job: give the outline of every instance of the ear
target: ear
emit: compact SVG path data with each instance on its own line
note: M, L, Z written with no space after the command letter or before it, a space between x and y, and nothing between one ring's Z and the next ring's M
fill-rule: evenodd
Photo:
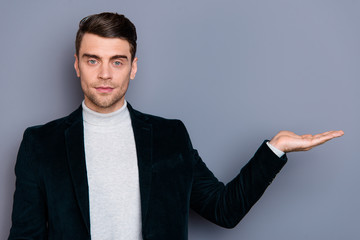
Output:
M130 78L132 81L135 77L137 70L137 60L139 60L135 57L133 61L131 67Z
M77 76L78 77L80 77L79 62L78 57L75 53L74 55L75 59L74 66Z

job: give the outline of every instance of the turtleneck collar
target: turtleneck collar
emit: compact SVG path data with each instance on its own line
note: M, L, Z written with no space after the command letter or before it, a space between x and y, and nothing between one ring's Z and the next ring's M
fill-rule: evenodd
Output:
M88 124L98 126L105 126L109 127L118 125L130 118L126 100L125 100L123 105L121 108L114 112L110 113L102 113L96 112L87 107L84 101L82 102L83 116L83 120Z

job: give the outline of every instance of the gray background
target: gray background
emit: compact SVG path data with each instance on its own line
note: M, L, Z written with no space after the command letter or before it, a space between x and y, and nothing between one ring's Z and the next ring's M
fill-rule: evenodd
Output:
M104 11L114 11L125 14L136 24L138 32L138 75L131 84L127 99L136 109L165 117L182 119L187 127L195 146L208 166L221 181L229 182L253 154L264 139L270 138L283 128L300 134L313 133L342 128L346 135L308 152L288 154L289 161L262 198L234 230L222 229L191 212L189 226L189 239L276 239L281 240L328 239L359 239L360 163L358 153L359 115L360 2L355 0L322 1L318 0L206 1L92 1L84 0L44 1L19 1L0 1L0 68L1 84L0 105L1 109L0 140L1 161L0 176L0 238L4 239L8 235L15 179L13 171L18 147L25 127L43 123L68 114L80 104L82 96L78 80L73 69L74 40L78 22L83 16Z

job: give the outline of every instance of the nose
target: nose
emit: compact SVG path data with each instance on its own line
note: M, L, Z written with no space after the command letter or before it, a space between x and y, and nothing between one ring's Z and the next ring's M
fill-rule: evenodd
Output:
M106 64L102 64L100 68L100 70L98 76L99 78L104 80L111 79L111 71L110 67Z

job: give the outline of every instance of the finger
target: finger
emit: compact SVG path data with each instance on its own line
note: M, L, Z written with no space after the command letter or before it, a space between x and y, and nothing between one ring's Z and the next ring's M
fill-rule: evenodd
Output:
M340 137L344 135L344 131L340 130L338 131L332 131L334 136L336 137Z
M321 133L314 135L314 138L317 138L331 135L332 133L332 131L326 131L328 132Z
M343 135L343 132L341 131L329 131L329 132L318 134L313 136L313 138L311 142L310 146L313 147L320 145L336 137L339 137Z
M314 138L328 137L333 138L342 136L345 133L341 130L339 131L330 131L314 135Z
M320 138L316 138L312 140L310 146L308 147L312 147L311 148L325 143L326 142L332 139L332 137L330 137L324 136Z
M307 138L311 138L314 136L310 134L303 134L305 135L301 135L301 137L307 139L305 138L309 139Z

